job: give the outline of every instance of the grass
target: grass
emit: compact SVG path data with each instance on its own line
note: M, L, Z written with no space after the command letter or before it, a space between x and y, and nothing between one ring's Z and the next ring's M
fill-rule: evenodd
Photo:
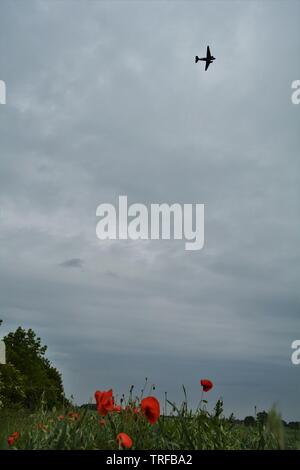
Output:
M122 410L109 412L105 417L99 416L98 412L87 408L76 408L60 410L54 409L50 411L41 406L39 410L32 412L21 410L0 410L0 449L7 449L95 449L116 450L120 448L116 440L117 435L122 432L130 436L133 442L132 449L171 450L190 450L194 449L205 450L222 449L227 450L290 449L300 449L300 430L294 430L285 428L275 410L270 411L267 420L264 424L257 422L252 426L239 425L232 419L223 417L223 404L220 399L211 413L206 410L206 400L202 401L201 408L196 413L189 409L186 400L178 407L172 403L168 403L172 412L167 416L162 415L152 426L139 408L140 403L130 397L126 403L122 402ZM21 434L9 447L7 438L16 432ZM137 406L140 412L133 412Z

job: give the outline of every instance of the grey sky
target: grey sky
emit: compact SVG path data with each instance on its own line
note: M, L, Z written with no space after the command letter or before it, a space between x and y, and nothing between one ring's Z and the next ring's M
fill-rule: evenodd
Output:
M134 383L139 391L146 375L156 386L160 398L166 389L173 400L181 400L181 383L186 384L192 404L197 402L200 393L199 378L208 377L216 383L210 398L211 405L220 395L224 398L226 412L244 415L277 403L286 419L300 419L300 367L291 365L291 342L300 337L299 286L299 169L299 107L291 104L291 83L300 76L299 2L287 2L99 1L1 1L0 11L0 78L7 83L7 104L0 107L0 316L4 319L3 334L20 325L34 328L49 347L49 357L63 374L66 391L80 402L89 400L95 390L113 387L119 395ZM119 195L127 195L130 203L205 203L205 248L199 252L184 251L184 241L99 241L96 237L96 207L102 202L116 203ZM205 73L202 64L193 64L195 54L203 55L208 43L217 60Z

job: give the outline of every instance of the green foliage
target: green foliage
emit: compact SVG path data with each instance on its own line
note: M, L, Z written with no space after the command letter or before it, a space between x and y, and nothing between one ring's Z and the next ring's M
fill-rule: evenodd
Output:
M259 424L247 427L223 416L222 402L220 399L210 413L207 409L201 409L194 413L189 409L186 400L179 406L171 402L173 412L169 416L161 416L155 425L151 426L143 415L132 412L134 407L138 405L138 400L132 402L128 399L120 413L113 412L102 418L94 411L87 407L70 409L50 410L43 406L33 413L0 413L0 449L8 449L7 437L16 431L20 432L20 437L10 449L66 449L90 450L100 449L117 450L116 436L121 432L127 433L133 439L133 449L170 450L208 450L221 449L236 450L281 449L280 435L277 431L278 415L273 410L268 414L266 426ZM297 449L300 444L300 431L289 431L284 448Z
M246 416L244 420L244 425L247 426L254 426L256 423L256 421L254 417L252 416Z
M268 415L269 414L265 411L262 411L262 412L257 413L257 422L261 425L265 425L267 421Z
M267 420L267 428L275 437L280 449L284 449L285 445L284 430L283 422L280 415L277 411L275 407L272 407L271 411L268 413Z
M42 345L41 340L32 329L26 330L20 327L16 331L10 333L3 338L6 346L6 352L7 364L0 367L0 396L5 406L22 406L26 408L33 409L39 404L42 398L48 407L59 406L64 402L64 394L62 380L60 373L52 366L50 362L45 356L47 347Z
M20 371L13 365L9 363L1 366L0 373L0 389L2 406L9 408L17 405L22 406L26 397L24 380L22 375Z

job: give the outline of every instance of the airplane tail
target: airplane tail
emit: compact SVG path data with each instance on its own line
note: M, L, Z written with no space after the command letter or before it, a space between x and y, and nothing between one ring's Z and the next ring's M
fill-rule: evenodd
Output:
M198 56L195 56L195 63L196 63L200 60Z

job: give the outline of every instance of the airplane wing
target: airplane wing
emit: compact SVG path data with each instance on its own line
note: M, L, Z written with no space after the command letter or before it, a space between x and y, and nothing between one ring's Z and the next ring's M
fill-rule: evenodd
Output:
M205 57L209 60L210 60L212 56L211 55L209 46L207 46L207 57Z
M207 60L206 63L205 67L205 71L206 71L211 63L212 62Z

